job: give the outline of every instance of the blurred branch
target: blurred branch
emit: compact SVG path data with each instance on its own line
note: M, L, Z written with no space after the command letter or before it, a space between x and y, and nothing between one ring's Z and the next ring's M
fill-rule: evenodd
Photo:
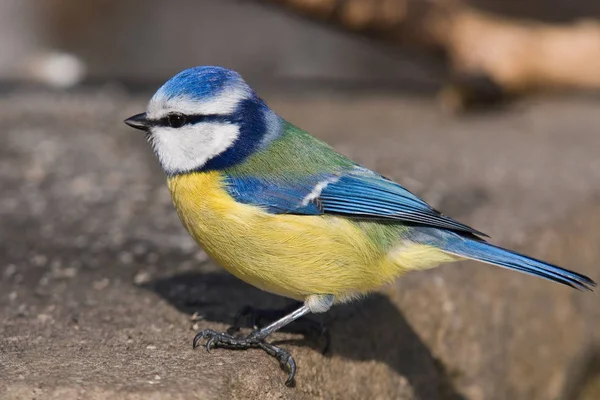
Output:
M457 78L452 86L444 92L444 99L449 101L451 107L458 107L478 96L491 93L488 84L498 85L497 93L516 94L538 89L553 88L600 89L600 22L592 20L582 21L561 25L508 18L479 11L455 0L267 0L288 8L306 17L339 26L345 29L394 43L413 45L428 50L442 49L447 56L452 74ZM487 82L480 88L480 82Z

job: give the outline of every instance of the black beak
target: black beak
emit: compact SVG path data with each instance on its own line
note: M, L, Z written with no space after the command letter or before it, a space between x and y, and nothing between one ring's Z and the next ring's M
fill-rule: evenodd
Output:
M145 131L147 131L150 125L149 121L146 116L146 113L141 113L133 116L125 120L123 122L133 128Z

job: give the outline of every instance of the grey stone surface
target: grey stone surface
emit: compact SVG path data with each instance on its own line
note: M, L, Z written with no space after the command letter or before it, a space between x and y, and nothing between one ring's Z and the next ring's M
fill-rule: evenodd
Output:
M299 365L296 389L285 388L277 363L260 352L193 351L190 343L196 329L226 329L237 309L246 304L262 307L284 305L287 301L254 289L226 274L199 250L177 221L161 172L143 137L120 122L143 108L149 94L131 97L115 87L64 94L17 90L0 97L0 394L7 399L121 399L268 398L539 399L575 398L572 391L585 384L600 340L598 298L530 277L474 263L463 263L408 275L361 302L336 309L326 316L334 339L330 355L321 356L318 343L292 335L276 334L293 351ZM401 182L443 211L492 235L494 241L578 270L599 280L600 240L600 146L598 101L587 98L533 100L496 112L459 118L442 114L429 99L374 94L316 92L311 95L262 94L277 111L363 164ZM195 311L204 318L196 323L189 320Z

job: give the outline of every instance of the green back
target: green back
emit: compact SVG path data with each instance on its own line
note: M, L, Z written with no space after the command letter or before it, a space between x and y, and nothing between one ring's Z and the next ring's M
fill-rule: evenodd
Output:
M355 165L350 159L336 152L327 144L288 122L284 122L283 134L274 140L266 147L255 153L243 162L225 170L226 174L233 176L254 176L267 178L272 177L281 177L282 170L289 177L310 175L338 171L349 168Z

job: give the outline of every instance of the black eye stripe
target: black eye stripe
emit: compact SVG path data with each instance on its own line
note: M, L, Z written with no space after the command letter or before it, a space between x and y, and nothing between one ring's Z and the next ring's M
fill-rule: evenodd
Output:
M231 119L227 116L214 114L196 115L188 115L172 113L165 116L157 120L152 120L152 126L156 126L171 127L176 128L181 127L185 125L193 124L201 122L231 122Z

